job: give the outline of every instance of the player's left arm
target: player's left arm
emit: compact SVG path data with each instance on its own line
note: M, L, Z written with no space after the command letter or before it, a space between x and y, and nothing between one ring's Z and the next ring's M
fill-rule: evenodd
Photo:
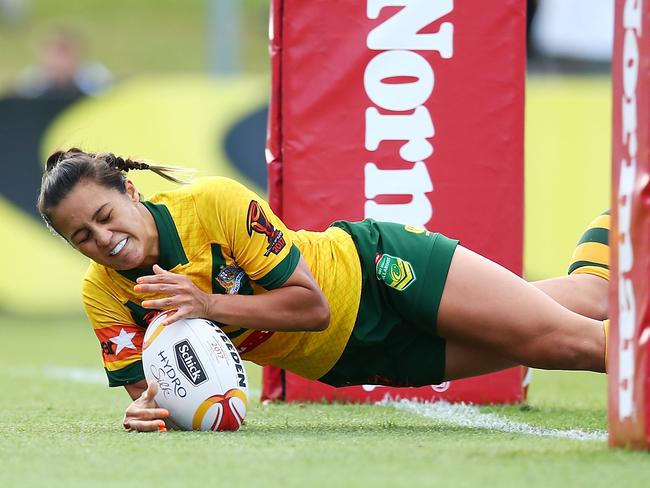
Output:
M178 311L165 320L171 322L187 317L207 318L224 324L259 330L276 331L320 331L328 327L330 315L327 300L295 244L291 241L291 233L263 199L234 180L219 178L204 182L195 196L197 215L210 239L220 244L247 276L266 289L266 293L251 295L218 295L202 292L188 277L155 267L154 275L139 278L135 291L160 293L169 297L162 299L142 302L144 308L174 309Z

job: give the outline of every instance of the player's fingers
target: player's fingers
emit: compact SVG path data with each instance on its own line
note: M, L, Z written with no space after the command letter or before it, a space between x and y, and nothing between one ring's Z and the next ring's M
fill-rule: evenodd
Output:
M148 383L147 389L145 391L147 400L153 400L158 391L158 385L157 381L153 380Z
M165 318L166 319L161 322L161 325L167 326L172 324L178 320L180 320L180 318L178 315L178 310L174 310L170 312L169 312Z
M134 430L140 432L150 432L159 431L163 432L166 431L165 423L161 420L147 420L129 419L124 422L124 427L128 430Z
M133 288L136 293L155 293L168 294L172 293L175 289L173 284L167 283L137 283Z
M174 297L167 297L162 299L150 300L145 300L140 303L143 308L156 309L168 309L175 306L175 302Z
M172 273L164 269L157 264L154 264L152 269L156 275L172 274Z
M169 417L169 410L162 408L133 408L128 411L127 414L128 419L139 420L144 420L148 421L155 420L161 420L165 419Z
M170 272L166 272L165 274L157 274L138 277L135 282L139 284L146 283L159 283L174 282L176 275Z
M172 324L177 321L181 320L187 316L187 312L185 312L183 307L178 308L180 309L175 310L167 315L163 322L163 326L168 326Z

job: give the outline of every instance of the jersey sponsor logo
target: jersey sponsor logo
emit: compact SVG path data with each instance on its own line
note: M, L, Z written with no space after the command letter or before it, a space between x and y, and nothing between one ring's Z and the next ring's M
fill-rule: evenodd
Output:
M247 276L243 270L235 265L233 264L222 267L215 278L215 279L224 290L226 294L237 294L241 288L242 284Z
M117 324L112 326L95 329L95 333L101 343L102 355L105 362L113 362L117 360L125 359L141 352L144 332L141 328L133 324Z
M416 277L412 266L409 262L397 257L388 254L376 255L376 275L378 279L384 281L386 285L399 291L403 291L415 281Z
M277 254L287 245L283 235L282 231L277 229L270 223L261 206L257 201L252 200L249 205L247 216L247 229L249 237L255 232L266 236L268 243L264 256L267 257L270 253Z
M200 361L188 340L182 340L174 345L174 350L179 370L194 386L198 386L209 379Z
M454 52L454 26L452 22L439 22L444 17L450 18L454 8L454 0L418 1L399 0L393 3L383 0L367 0L366 17L372 20L382 20L367 33L366 44L372 57L364 69L363 86L369 103L365 111L364 146L370 158L364 166L364 189L365 201L364 216L378 220L425 225L433 216L433 206L427 194L435 190L429 169L434 151L432 140L436 133L430 109L439 103L434 99L434 87L437 82L433 64L453 58ZM388 140L396 154L381 153L386 160L377 165L377 150ZM409 195L409 203L382 203L377 197ZM386 166L389 160L401 160L399 167ZM438 23L439 29L433 32L429 26Z

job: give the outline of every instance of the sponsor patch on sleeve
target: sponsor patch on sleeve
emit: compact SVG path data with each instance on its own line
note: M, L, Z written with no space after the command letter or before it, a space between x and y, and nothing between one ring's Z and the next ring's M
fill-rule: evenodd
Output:
M247 229L249 237L253 236L253 232L260 234L266 237L268 245L264 254L265 257L272 253L277 255L285 248L286 242L282 231L275 228L269 220L260 204L256 200L251 200L248 208L247 217Z

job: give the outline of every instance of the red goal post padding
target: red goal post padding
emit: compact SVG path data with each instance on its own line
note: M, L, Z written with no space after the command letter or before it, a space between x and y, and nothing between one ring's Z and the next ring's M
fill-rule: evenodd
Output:
M451 0L371 0L352 2L325 0L276 0L272 1L271 38L272 88L267 150L271 205L290 228L324 229L334 220L360 220L367 217L421 226L461 240L462 244L521 274L523 247L523 153L525 53L525 3L520 0L484 0L480 2L455 2ZM294 400L370 400L387 395L484 403L517 402L524 399L523 367L469 380L418 389L355 387L337 389L265 367L262 398Z
M611 445L650 449L650 23L650 2L638 0L617 0L615 9L615 35L612 68L613 101L612 180L612 230L610 238L611 253L610 314L611 321L608 362L609 382L609 441Z

